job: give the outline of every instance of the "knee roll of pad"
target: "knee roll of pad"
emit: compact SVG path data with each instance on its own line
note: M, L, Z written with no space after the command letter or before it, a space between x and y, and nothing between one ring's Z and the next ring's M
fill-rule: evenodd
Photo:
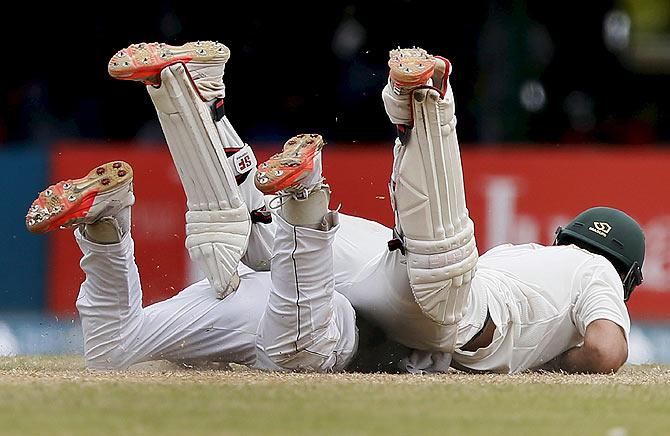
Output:
M243 205L235 209L216 211L189 211L186 215L186 239L185 244L191 258L205 274L211 285L216 290L218 298L224 298L236 290L240 280L236 275L239 262L246 251L251 225L246 207Z
M470 220L469 225L461 232L453 237L438 241L413 241L405 238L405 245L407 252L407 260L408 274L413 294L417 303L425 315L437 323L444 325L451 325L457 323L462 317L466 306L470 283L475 272L478 254L474 237L474 228Z

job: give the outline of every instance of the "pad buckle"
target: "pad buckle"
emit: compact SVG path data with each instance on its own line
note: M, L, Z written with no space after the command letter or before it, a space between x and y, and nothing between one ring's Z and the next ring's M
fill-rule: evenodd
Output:
M252 223L256 223L269 224L272 222L272 218L271 213L267 210L265 206L260 208L252 211L251 210L250 215Z
M404 255L406 254L406 250L401 236L399 234L396 229L393 229L393 234L394 238L387 242L387 245L390 252L392 252L398 250Z
M406 146L409 141L411 131L411 127L406 125L398 124L399 125L396 125L398 140L399 138L401 145Z
M224 104L224 99L222 98L218 98L220 99L216 99L212 105L212 115L214 122L217 122L221 120L225 115Z

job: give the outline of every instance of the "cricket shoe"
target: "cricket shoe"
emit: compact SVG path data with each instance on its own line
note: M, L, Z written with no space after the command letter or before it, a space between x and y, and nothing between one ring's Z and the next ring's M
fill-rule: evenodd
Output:
M162 43L145 43L133 44L117 53L109 60L108 69L110 76L116 79L139 81L147 85L160 86L160 72L165 68L173 64L182 63L188 66L189 72L193 75L193 79L198 80L193 70L200 66L208 66L219 67L220 72L212 75L221 77L223 73L223 67L230 57L230 50L223 44L213 41L198 41L196 42L189 42L180 46L174 46Z
M133 186L133 170L129 164L121 161L114 161L99 166L92 170L83 178L65 180L50 186L39 194L38 198L33 202L26 216L26 225L29 231L36 233L45 233L55 229L69 227L80 224L92 224L101 218L115 215L124 208L134 203Z
M258 189L265 194L275 194L279 193L292 196L297 199L305 199L311 191L321 186L323 181L322 174L321 153L324 143L323 138L317 134L300 134L288 140L284 145L282 152L274 155L269 159L258 166L255 178L255 184Z
M388 65L390 69L390 80L394 93L401 95L411 93L414 89L427 86L433 87L439 91L442 96L446 93L447 87L447 83L451 68L450 62L446 59L441 57L428 54L424 49L418 48L399 48L390 51Z

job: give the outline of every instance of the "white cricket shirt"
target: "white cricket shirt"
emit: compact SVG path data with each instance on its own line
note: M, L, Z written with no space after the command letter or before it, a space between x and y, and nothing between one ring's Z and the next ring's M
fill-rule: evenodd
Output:
M453 360L464 366L472 369L507 373L536 368L569 349L582 343L586 327L596 319L608 319L622 327L628 340L630 320L623 298L623 287L621 279L611 263L601 256L587 252L573 245L563 246L543 246L535 244L515 245L508 244L495 247L480 257L471 290L471 299L485 301L496 328L492 344L475 352L457 351L453 356Z

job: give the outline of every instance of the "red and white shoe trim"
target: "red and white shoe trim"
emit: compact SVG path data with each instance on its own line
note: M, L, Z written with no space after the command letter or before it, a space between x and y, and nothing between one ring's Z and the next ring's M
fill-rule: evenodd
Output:
M255 181L256 187L265 194L275 194L280 191L302 191L311 187L304 184L313 178L313 171L322 171L317 161L324 144L323 138L317 134L302 134L289 139L285 144L281 153L276 154L258 166ZM320 174L318 174L319 183L322 179Z
M180 46L174 46L162 43L144 43L134 44L116 53L110 60L108 64L108 72L114 79L139 81L148 85L160 85L160 72L168 66L178 63L185 63L194 62L198 63L215 62L226 63L230 56L230 50L223 44L213 41L198 41L184 44Z
M109 204L114 201L118 208L132 201L132 189L133 171L130 165L122 161L114 161L99 166L92 170L83 178L65 180L50 186L39 194L32 204L26 216L26 225L28 230L34 233L45 233L58 228L68 227L82 223L93 223L103 211L114 212L109 210Z

